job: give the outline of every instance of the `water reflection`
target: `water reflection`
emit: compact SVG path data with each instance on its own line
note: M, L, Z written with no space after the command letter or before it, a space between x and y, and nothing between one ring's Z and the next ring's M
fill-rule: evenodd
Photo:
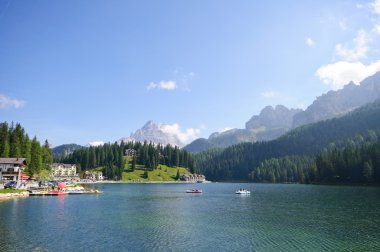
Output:
M219 250L223 251L274 250L292 251L297 250L363 250L378 249L380 245L380 213L379 188L360 188L294 185L236 184L221 184L198 184L203 193L195 195L185 193L190 186L185 184L163 185L100 185L103 195L87 195L56 197L36 197L0 202L0 251L16 250L21 251L86 251L90 250L101 251L107 250L116 251L155 251L159 250L200 251ZM251 190L251 195L236 195L235 190L241 187Z

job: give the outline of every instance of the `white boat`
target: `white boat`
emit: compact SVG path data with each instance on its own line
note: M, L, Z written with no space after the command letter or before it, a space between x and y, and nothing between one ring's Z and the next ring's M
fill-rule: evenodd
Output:
M245 189L240 189L236 191L235 194L250 194L250 191Z
M186 190L186 193L202 193L202 190L200 189L189 189L191 190Z

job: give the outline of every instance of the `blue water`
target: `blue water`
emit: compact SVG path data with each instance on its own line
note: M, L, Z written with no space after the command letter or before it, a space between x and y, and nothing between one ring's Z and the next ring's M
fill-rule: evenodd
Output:
M106 184L95 186L105 192L101 195L82 195L55 197L31 197L24 199L14 199L0 202L0 251L7 251L380 251L380 188L371 187L255 184L214 183L210 184ZM234 191L243 187L251 190L252 195L235 195ZM203 194L186 194L185 191L195 187L203 189Z

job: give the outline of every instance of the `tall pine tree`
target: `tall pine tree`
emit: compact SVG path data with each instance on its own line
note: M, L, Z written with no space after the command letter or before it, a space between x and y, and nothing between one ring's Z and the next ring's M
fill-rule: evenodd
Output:
M40 143L37 141L36 137L34 137L31 143L31 160L29 165L28 166L28 173L31 175L38 174L42 168L42 159Z

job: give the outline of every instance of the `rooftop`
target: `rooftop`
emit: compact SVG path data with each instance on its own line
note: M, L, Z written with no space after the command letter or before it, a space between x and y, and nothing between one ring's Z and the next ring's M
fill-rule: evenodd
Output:
M24 158L0 158L0 164L11 164L26 165L26 159Z

